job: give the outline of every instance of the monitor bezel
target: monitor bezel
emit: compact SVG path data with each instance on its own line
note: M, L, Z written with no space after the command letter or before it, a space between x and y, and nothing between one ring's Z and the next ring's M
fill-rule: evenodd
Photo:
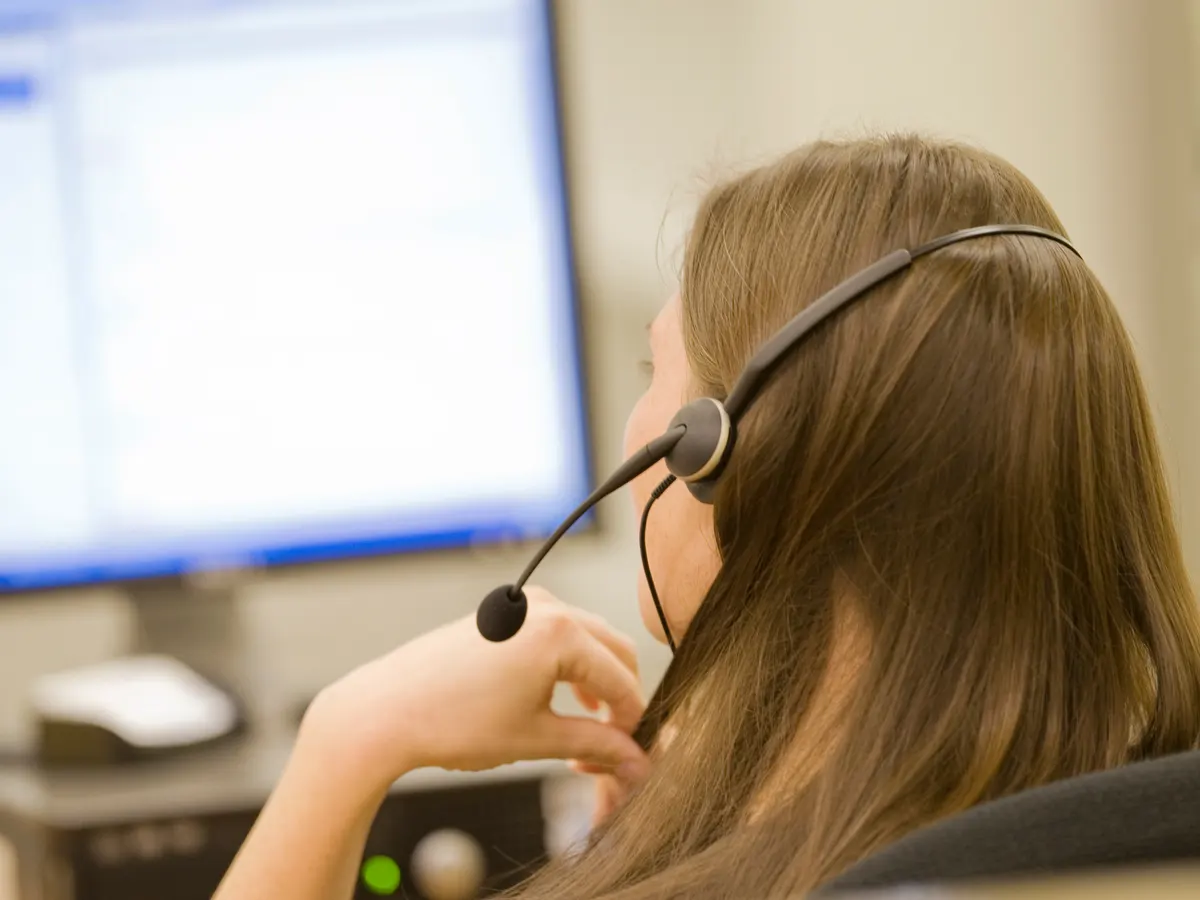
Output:
M410 531L349 542L325 550L309 544L303 556L259 563L188 567L168 572L143 575L115 574L111 577L47 578L33 584L0 584L0 601L56 593L75 593L102 589L131 590L176 586L183 590L210 582L235 583L312 570L330 570L415 557L485 551L492 555L506 547L521 548L536 544L551 533L559 522L547 522L544 527L516 538L496 528L497 537L479 537L492 529L464 528L416 533ZM576 229L574 225L570 163L568 159L563 92L560 25L553 0L538 0L530 5L536 10L540 48L538 55L539 83L545 92L542 104L545 138L539 149L548 155L557 217L554 230L561 244L557 260L564 268L563 314L567 321L561 335L568 344L566 356L575 363L563 374L574 400L574 438L580 451L573 463L583 480L577 502L581 502L595 482L594 409L588 352L584 338L584 313L577 262ZM573 527L568 537L596 533L603 529L599 516L592 510Z

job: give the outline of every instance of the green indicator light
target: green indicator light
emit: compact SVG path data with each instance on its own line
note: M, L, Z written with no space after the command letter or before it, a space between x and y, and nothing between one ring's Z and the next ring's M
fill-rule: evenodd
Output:
M386 856L374 856L367 859L363 864L361 872L363 884L371 893L381 896L391 896L399 889L401 882L401 873L399 865L392 859Z

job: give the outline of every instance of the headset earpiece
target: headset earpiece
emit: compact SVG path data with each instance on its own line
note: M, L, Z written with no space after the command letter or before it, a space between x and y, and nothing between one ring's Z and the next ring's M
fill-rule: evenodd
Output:
M1080 255L1065 237L1040 227L1023 225L993 225L967 229L946 235L911 250L896 250L851 277L808 305L756 352L723 403L709 397L695 401L679 410L667 431L635 453L585 499L545 541L514 585L495 589L481 604L476 618L480 632L487 640L501 642L513 636L524 622L527 606L522 588L549 551L589 508L663 459L671 472L699 501L712 504L716 483L734 447L736 426L773 371L813 329L882 282L909 267L916 259L958 242L986 236L1025 235L1052 240ZM640 544L647 580L653 590L645 548L646 505L643 515ZM651 504L671 482L668 478L652 496ZM674 652L674 644L667 629L668 640Z
M711 502L711 485L707 480L717 475L725 462L733 443L733 428L729 415L721 402L711 398L701 398L683 407L671 421L668 431L683 425L685 432L665 458L669 471L688 486L693 495L703 502Z

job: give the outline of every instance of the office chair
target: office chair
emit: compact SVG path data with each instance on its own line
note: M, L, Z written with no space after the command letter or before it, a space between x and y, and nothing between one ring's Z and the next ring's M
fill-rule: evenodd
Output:
M1067 779L983 804L913 832L853 866L813 896L831 898L864 890L922 884L951 884L998 878L1005 879L1200 860L1200 751L1193 751Z

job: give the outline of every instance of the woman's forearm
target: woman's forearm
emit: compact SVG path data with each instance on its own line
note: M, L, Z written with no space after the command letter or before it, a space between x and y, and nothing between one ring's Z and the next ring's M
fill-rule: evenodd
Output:
M621 771L645 772L650 762L630 734L645 709L631 641L608 628L600 619L571 609L543 591L529 587L527 620L519 635L505 642L489 642L480 633L475 615L463 617L353 671L321 692L306 711L291 762L213 900L349 900L370 826L391 785L410 770L434 766L457 770L482 770L522 760L572 759ZM564 680L611 710L609 720L558 715L549 705L556 685Z
M281 779L212 900L269 900L285 897L289 900L348 900L353 894L367 837L376 814L385 797L387 790L365 788L353 771L354 761L324 753L301 740Z

